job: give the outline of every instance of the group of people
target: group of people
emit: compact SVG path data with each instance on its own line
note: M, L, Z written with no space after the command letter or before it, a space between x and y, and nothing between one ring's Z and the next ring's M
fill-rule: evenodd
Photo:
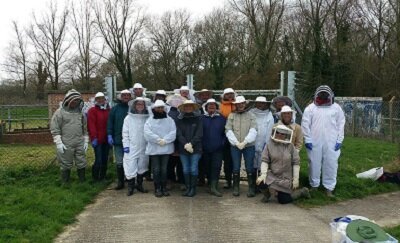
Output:
M95 161L92 167L92 176L94 181L101 181L105 179L110 148L113 148L118 180L116 190L124 189L126 180L128 189L127 195L131 196L135 190L144 193L148 192L143 185L144 178L151 178L154 182L154 193L156 197L170 196L167 187L168 180L183 183L183 196L192 197L196 195L198 185L207 183L211 194L221 198L222 194L218 186L222 165L226 182L225 189L233 189L233 196L240 196L240 172L243 158L247 177L248 186L247 197L254 197L258 191L263 192L262 202L268 202L272 197L276 197L279 203L286 204L300 197L310 197L308 188L299 186L300 161L299 152L303 145L303 138L309 160L309 178L311 190L319 189L322 174L322 184L326 191L327 196L333 197L336 181L339 155L344 135L345 118L342 110L338 104L334 102L334 95L331 89L325 85L318 87L313 98L313 102L305 109L300 126L295 123L296 113L292 108L292 101L286 97L277 97L270 101L260 95L254 102L254 106L249 106L250 102L230 88L224 89L220 102L214 99L212 91L205 89L193 93L187 86L183 86L175 93L168 96L164 90L158 90L152 99L146 97L144 88L140 83L136 83L131 90L123 90L111 109L104 94L100 92L95 95L95 104L86 115L82 113L83 100L79 92L72 90L68 91L59 109L54 113L51 123L51 130L57 150L57 157L60 163L62 182L69 183L72 165L75 160L79 180L84 182L86 164L85 154L90 140L95 154Z

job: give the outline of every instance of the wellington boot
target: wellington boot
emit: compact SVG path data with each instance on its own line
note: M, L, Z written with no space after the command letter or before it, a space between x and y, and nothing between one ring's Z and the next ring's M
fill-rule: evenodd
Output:
M169 194L171 193L169 193L166 185L168 184L165 182L163 184L162 182L161 189L162 195L166 197L171 195Z
M137 177L137 184L136 189L140 192L144 193L148 193L148 189L147 191L143 186L143 176L142 174L138 174Z
M186 190L185 191L182 195L183 196L188 196L189 192L190 192L191 182L191 178L190 174L184 174L184 178Z
M124 188L124 180L125 178L123 166L117 166L117 180L118 178L117 186L113 189L117 190L120 190Z
M240 182L240 175L238 174L233 174L233 196L239 196L240 194L240 188L239 190Z
M129 196L133 195L135 186L135 179L137 178L133 178L129 180L128 181L128 189L127 196Z
M271 194L268 188L266 190L265 188L262 192L263 194L263 198L261 200L262 203L267 203L269 202L271 198Z
M85 182L85 168L80 168L82 169L78 169L77 172L79 180L80 184L81 183Z
M192 175L190 179L190 190L188 194L186 195L189 197L194 197L196 195L197 179L198 178L197 175L195 176Z
M217 188L218 183L219 182L215 180L215 181L213 180L211 181L210 182L210 193L215 196L220 197L222 197L221 191L220 193Z
M248 185L248 190L247 197L255 197L255 184L253 180L253 174L251 173L247 173Z
M62 170L61 173L61 178L62 184L66 184L69 183L70 179L70 173L71 171L67 169L68 170Z
M155 183L155 196L158 197L162 197L163 195L161 188L161 186L160 185Z

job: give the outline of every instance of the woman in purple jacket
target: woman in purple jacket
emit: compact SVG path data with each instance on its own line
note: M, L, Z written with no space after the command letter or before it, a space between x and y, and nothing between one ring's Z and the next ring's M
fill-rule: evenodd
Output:
M208 99L206 103L203 106L204 114L202 119L203 125L203 160L206 166L208 178L210 189L211 194L220 197L223 195L218 190L218 184L220 172L222 164L223 154L224 145L226 140L225 131L225 126L226 120L218 111L218 105L214 99Z

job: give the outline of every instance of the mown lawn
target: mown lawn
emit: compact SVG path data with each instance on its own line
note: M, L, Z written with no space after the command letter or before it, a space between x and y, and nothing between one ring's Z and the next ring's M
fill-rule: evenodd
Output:
M383 166L385 171L400 171L400 163L395 161L396 154L398 153L396 144L391 143L378 140L365 139L361 138L346 137L342 148L342 152L339 161L339 166L337 184L335 191L336 198L332 199L326 197L321 185L321 190L312 193L312 198L307 200L299 200L297 204L304 207L309 207L325 205L354 198L361 198L370 195L400 190L398 185L387 183L381 183L370 180L360 179L356 178L356 174L375 167ZM301 184L308 187L308 161L305 148L301 152L302 163L301 166Z
M91 179L90 169L87 169L86 177L87 181L81 184L78 181L75 168L72 172L71 184L67 186L62 186L60 182L60 172L56 162L52 162L55 157L55 151L54 146L8 146L0 145L0 242L51 242L62 231L64 226L73 223L77 214L81 212L87 204L91 203L97 194L104 189L111 183L114 172L113 165L109 164L108 179L103 183L94 183ZM92 163L93 157L92 149L89 149L88 158L88 162Z

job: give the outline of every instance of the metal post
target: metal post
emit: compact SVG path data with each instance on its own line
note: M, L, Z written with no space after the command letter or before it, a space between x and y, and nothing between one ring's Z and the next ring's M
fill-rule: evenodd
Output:
M395 142L394 126L393 117L393 105L395 98L395 96L393 96L391 100L389 102L389 116L390 132L391 142Z
M353 105L352 118L352 136L355 137L356 123L355 125L356 121L356 101L353 101Z
M283 71L281 71L280 76L280 95L283 96L284 94L284 86L285 76L285 72Z

